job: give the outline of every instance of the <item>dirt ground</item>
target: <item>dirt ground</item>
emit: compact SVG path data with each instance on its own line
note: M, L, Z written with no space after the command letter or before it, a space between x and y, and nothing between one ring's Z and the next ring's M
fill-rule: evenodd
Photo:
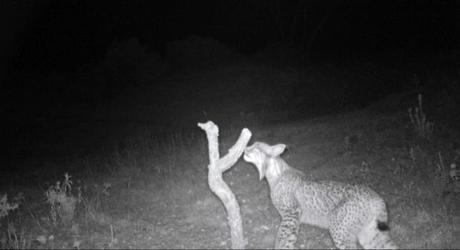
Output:
M301 121L249 127L253 134L251 141L263 141L270 144L285 143L288 147L283 156L288 163L314 178L365 184L377 191L385 200L389 209L391 234L395 242L403 248L417 249L422 248L460 248L459 235L459 193L440 194L436 192L428 178L420 173L431 173L420 169L433 166L424 162L434 155L411 139L409 121L406 113L381 114L368 109L339 115L332 115ZM121 248L128 249L151 248L230 248L231 244L225 209L219 200L210 192L207 182L207 141L197 126L196 134L199 139L192 142L187 153L176 152L176 158L151 163L148 169L153 170L152 164L174 164L184 171L161 180L156 173L140 167L121 168L98 181L111 184L109 194L98 196L83 192L83 197L98 197L97 202L88 198L77 209L77 216L68 224L51 225L49 214L49 205L43 201L43 190L18 188L10 189L23 191L25 198L20 211L11 217L10 224L15 225L15 234L25 239L24 246L35 248ZM247 248L272 248L276 231L280 218L270 201L268 185L265 180L259 182L257 169L240 159L235 166L225 173L224 178L235 194L241 207L245 236L248 242ZM303 224L296 245L300 248L335 248L327 231ZM221 155L236 141L242 128L223 132L220 141ZM74 191L78 185L96 188L95 181L82 184L74 177ZM411 149L417 149L418 155L411 157ZM13 234L3 234L3 239Z

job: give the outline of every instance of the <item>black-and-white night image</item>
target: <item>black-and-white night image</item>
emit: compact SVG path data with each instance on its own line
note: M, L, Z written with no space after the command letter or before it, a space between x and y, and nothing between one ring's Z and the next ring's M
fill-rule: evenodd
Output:
M159 1L137 0L2 0L0 4L0 111L2 115L0 177L0 249L373 249L459 249L460 243L460 0L177 0Z

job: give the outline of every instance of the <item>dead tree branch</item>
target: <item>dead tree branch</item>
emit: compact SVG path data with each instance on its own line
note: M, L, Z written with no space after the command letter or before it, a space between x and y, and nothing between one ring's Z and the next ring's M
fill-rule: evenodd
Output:
M219 158L218 143L218 127L211 121L204 123L198 123L198 126L203 129L206 133L208 141L209 153L210 162L208 166L208 182L211 190L223 203L227 212L231 233L232 249L243 249L247 242L243 235L242 221L240 212L240 208L235 196L229 187L224 181L222 175L225 171L231 168L235 164L242 154L248 143L252 135L250 131L246 128L243 129L235 145L230 148L228 153L223 158Z

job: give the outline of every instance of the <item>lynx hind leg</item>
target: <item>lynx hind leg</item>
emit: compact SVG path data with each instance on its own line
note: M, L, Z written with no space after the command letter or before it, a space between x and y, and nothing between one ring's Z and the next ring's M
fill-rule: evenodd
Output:
M278 229L275 245L275 249L293 249L295 244L296 243L300 225L300 209L290 209L282 212L281 214L282 220Z
M357 238L355 234L349 231L347 231L347 227L346 227L343 222L342 224L336 225L330 228L330 233L332 238L335 245L338 249L358 249Z
M362 226L362 222L363 218L358 216L355 205L350 202L344 202L341 206L337 207L335 211L335 215L331 218L329 230L334 243L337 248L342 249L358 249L358 238L357 236Z

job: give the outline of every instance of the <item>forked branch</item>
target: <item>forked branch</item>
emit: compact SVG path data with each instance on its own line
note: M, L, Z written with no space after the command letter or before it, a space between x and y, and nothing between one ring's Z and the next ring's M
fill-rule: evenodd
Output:
M242 221L240 212L240 208L235 196L229 187L224 181L222 175L225 171L231 168L235 164L242 154L248 143L252 135L250 131L246 128L243 129L235 145L230 148L228 153L223 158L219 158L218 143L218 127L211 121L204 123L198 123L198 126L206 132L208 140L209 154L210 162L208 166L208 182L211 190L223 203L226 209L231 232L232 249L243 249L247 242L243 235Z

